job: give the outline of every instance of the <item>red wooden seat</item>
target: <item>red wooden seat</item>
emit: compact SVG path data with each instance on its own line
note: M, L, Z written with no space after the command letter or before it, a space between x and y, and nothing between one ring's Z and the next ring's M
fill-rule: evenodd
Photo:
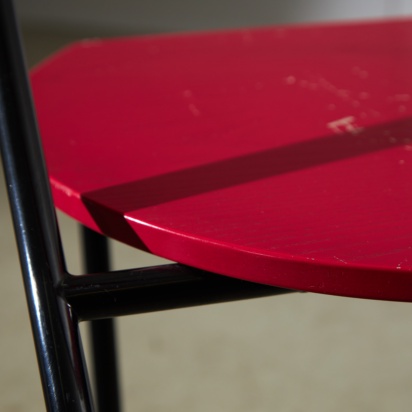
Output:
M179 35L85 41L71 46L39 66L32 74L33 92L56 206L83 223L109 236L180 263L233 277L294 289L349 296L412 301L412 19L351 24L271 28L203 34Z

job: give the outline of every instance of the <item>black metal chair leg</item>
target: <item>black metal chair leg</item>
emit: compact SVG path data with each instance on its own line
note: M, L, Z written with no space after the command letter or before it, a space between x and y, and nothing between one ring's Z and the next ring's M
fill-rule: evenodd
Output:
M90 322L90 333L91 353L97 408L99 412L113 412L120 411L120 397L115 332L115 324L113 319L103 319ZM85 227L82 227L84 260L86 273L103 272L108 271L110 266L109 257L109 251L107 238Z
M104 319L90 322L91 346L92 350L93 364L96 394L96 401L99 412L120 411L120 398L117 371L115 332L115 325L113 319Z
M76 315L72 313L71 308L58 292L59 286L66 276L58 231L35 119L13 6L11 0L1 0L0 5L0 145L19 252L31 321L47 410L51 412L91 412L93 408L90 400L87 376L84 365Z

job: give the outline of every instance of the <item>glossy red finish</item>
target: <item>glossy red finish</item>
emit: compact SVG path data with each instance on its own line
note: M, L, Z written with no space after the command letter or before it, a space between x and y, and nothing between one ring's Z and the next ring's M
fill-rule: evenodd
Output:
M32 75L33 90L56 204L59 208L88 226L117 239L178 262L230 276L273 285L330 294L394 300L412 301L412 20L399 20L351 24L272 28L228 32L86 41L71 46L36 69Z

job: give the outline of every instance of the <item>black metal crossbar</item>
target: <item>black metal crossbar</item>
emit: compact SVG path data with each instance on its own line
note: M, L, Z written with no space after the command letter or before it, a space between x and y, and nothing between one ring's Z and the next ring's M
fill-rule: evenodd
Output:
M62 294L66 297L81 320L92 320L132 314L157 311L254 298L289 293L294 291L285 289L262 285L210 273L177 264L168 265L79 276L67 276L62 286Z

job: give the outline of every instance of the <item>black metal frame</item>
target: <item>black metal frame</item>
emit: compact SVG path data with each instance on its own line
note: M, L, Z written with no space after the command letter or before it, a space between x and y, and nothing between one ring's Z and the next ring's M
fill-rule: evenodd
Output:
M66 270L56 218L34 113L12 0L1 0L0 5L0 144L27 299L47 410L55 412L60 411L90 412L94 410L78 327L79 321L87 320L91 321L98 410L114 412L120 410L115 348L113 317L131 314L288 293L292 291L229 278L174 264L155 267L109 272L107 242L104 237L87 229L84 230L84 244L86 275L72 276Z

